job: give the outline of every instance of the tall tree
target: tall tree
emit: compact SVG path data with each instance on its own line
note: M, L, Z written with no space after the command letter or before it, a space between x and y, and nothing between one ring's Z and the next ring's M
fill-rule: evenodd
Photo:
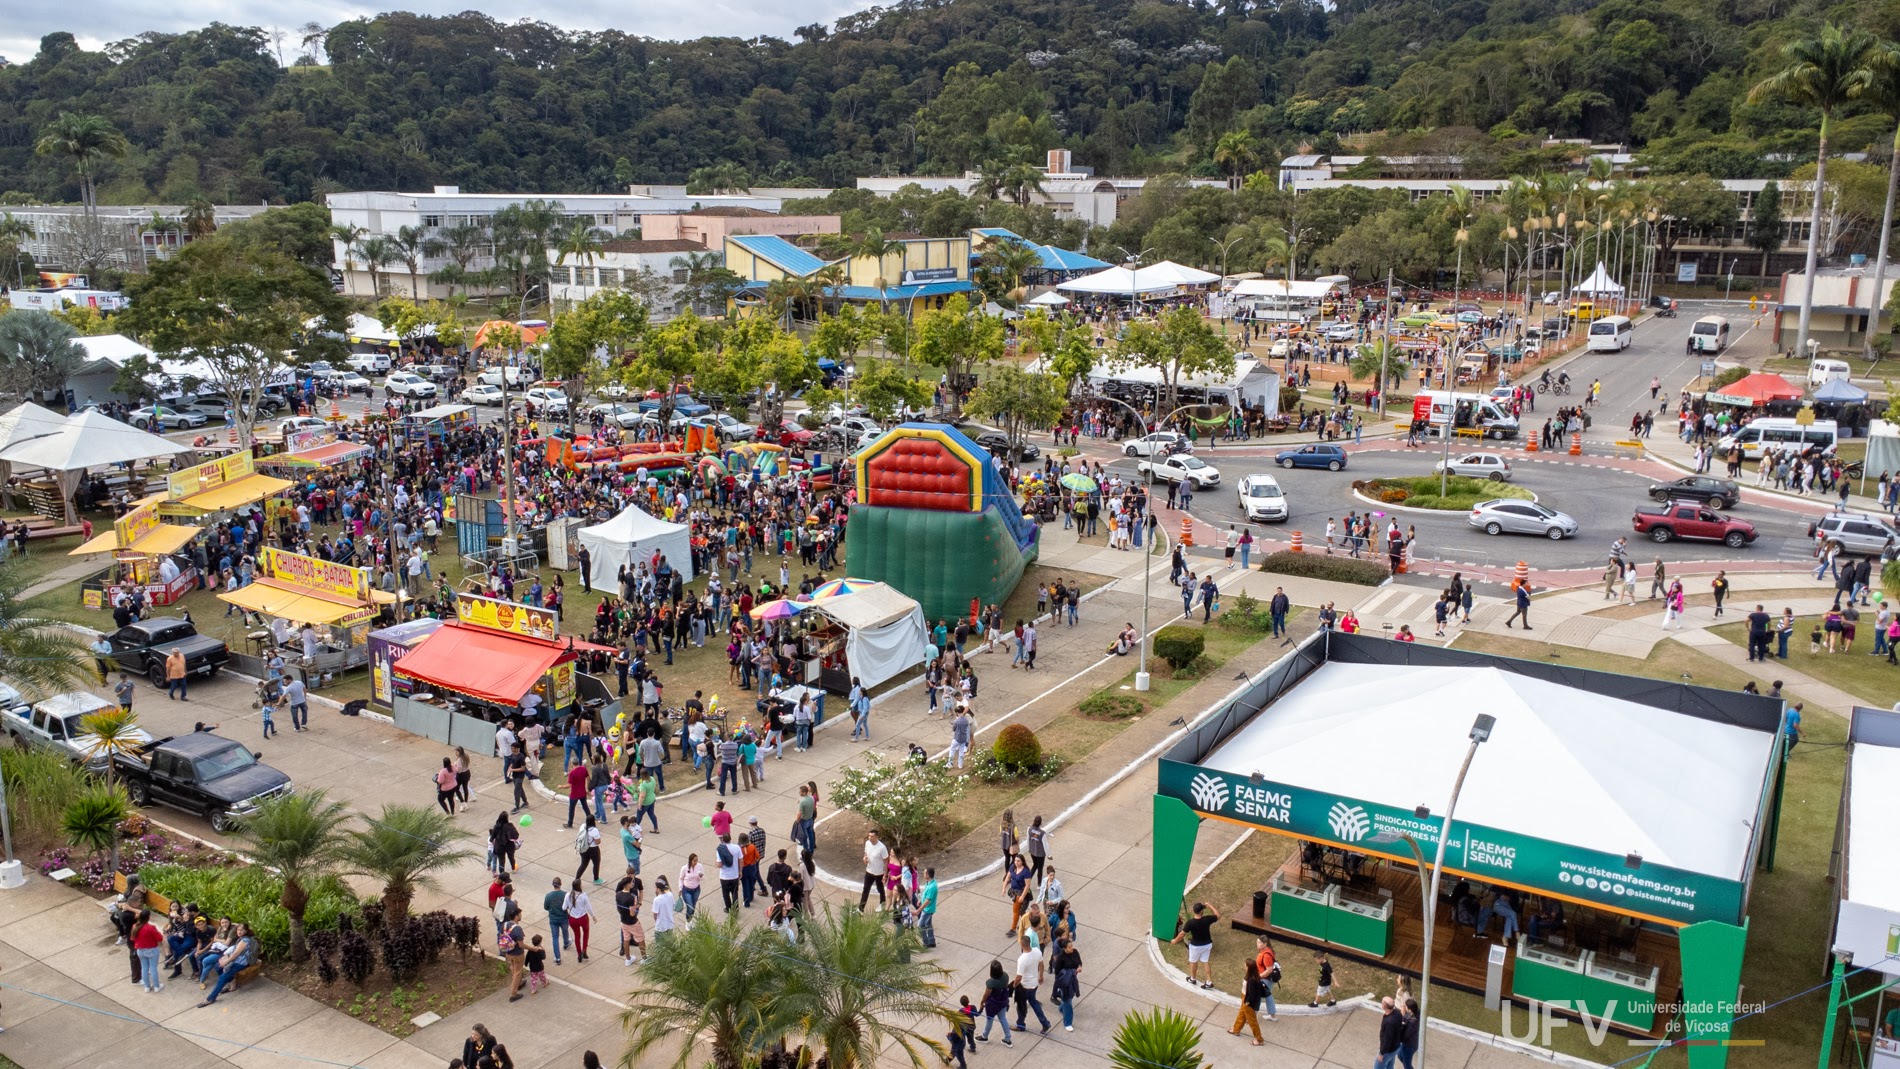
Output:
M604 250L604 245L609 236L606 232L581 219L574 219L558 234L556 265L564 265L571 257L590 274L593 265ZM583 301L587 296L587 285L584 281L581 287Z
M953 413L961 411L963 399L973 386L977 368L999 359L1005 351L1006 334L1002 320L971 306L962 295L951 296L942 308L926 311L918 319L910 354L927 365L941 369L947 378L946 393Z
M98 168L105 160L123 158L130 150L130 144L121 132L104 116L61 112L45 129L35 146L35 151L42 156L62 157L70 162L79 178L84 209L89 216L96 210L96 181Z
M1872 35L1860 30L1843 30L1830 22L1816 35L1789 42L1782 50L1788 64L1777 73L1756 84L1747 94L1750 104L1775 99L1820 112L1817 153L1804 272L1805 278L1798 322L1796 353L1807 354L1821 231L1821 222L1831 121L1838 110L1867 89L1873 76L1870 64L1877 55L1878 43Z
M625 1069L648 1064L644 1056L670 1046L675 1052L666 1069L687 1069L701 1065L706 1055L699 1043L706 1043L714 1069L747 1069L802 1025L800 1007L780 995L796 960L782 935L761 926L746 927L735 912L716 919L706 917L654 942L652 952L636 971L636 985L620 1018L628 1043L619 1064Z
M74 328L45 312L26 310L0 316L0 373L6 380L0 391L17 390L39 396L63 388L69 376L86 360L85 350L74 340L78 333Z
M1762 253L1759 275L1768 275L1768 264L1770 256L1779 251L1783 244L1782 221L1782 201L1779 183L1770 180L1756 197L1749 224L1747 239L1749 245Z
M372 296L383 296L382 279L382 269L400 259L400 253L390 238L379 236L364 238L355 247L355 257L363 262L372 277Z
M384 925L400 928L407 918L409 907L418 888L434 886L437 876L478 855L462 846L473 834L455 825L449 816L432 807L385 804L377 817L363 817L364 827L350 828L341 852L341 864L347 871L383 881Z
M289 917L289 955L294 963L308 959L304 921L311 885L342 868L347 840L344 830L352 815L342 803L329 800L326 789L283 795L260 803L254 813L241 821L236 835L254 862L273 870L284 881L280 902Z
M1158 418L1164 420L1178 408L1178 386L1182 377L1233 370L1233 358L1224 342L1197 310L1189 307L1178 307L1164 314L1155 322L1137 321L1126 328L1117 348L1117 361L1155 369L1163 377L1165 389Z
M969 397L968 406L971 411L996 423L1009 440L1012 452L1018 448L1032 428L1039 429L1051 427L1064 411L1066 392L1063 380L1052 374L1026 371L1005 363L992 369ZM1013 464L1017 458L1013 455L1007 458Z
M418 226L401 226L395 233L387 238L388 247L393 259L406 265L411 284L408 296L413 300L420 300L419 283L419 264L429 245L426 229Z
M896 239L887 239L882 228L870 227L850 240L847 253L855 258L864 258L873 261L875 271L874 282L878 290L881 310L888 311L887 296L889 277L886 269L891 256L901 256L904 250L904 243Z
M823 1044L823 1058L830 1069L858 1069L900 1052L917 1069L926 1065L922 1052L942 1057L938 1035L959 1025L957 1015L942 1004L948 971L925 957L914 933L853 909L828 908L803 920L797 952L806 965L791 973L786 1000L800 1012L808 1038Z
M1870 63L1872 78L1861 96L1895 124L1895 131L1889 144L1888 180L1869 302L1868 324L1863 338L1863 353L1869 360L1875 356L1874 339L1879 330L1882 291L1888 263L1891 233L1894 222L1896 192L1900 190L1900 47L1883 42Z

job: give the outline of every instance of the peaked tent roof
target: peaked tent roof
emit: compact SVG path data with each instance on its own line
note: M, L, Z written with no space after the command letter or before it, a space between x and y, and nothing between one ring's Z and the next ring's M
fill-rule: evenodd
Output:
M159 436L111 419L95 409L86 409L64 420L58 430L33 440L20 440L0 451L0 458L18 467L41 468L56 471L71 471L183 453L189 450Z
M1163 277L1151 268L1134 271L1118 266L1060 283L1057 288L1063 291L1112 295L1122 295L1169 292L1183 284L1177 280Z
M1869 396L1868 391L1853 385L1845 379L1831 379L1814 391L1813 400L1820 402L1852 403L1865 401Z
M1082 253L1064 249L1051 245L1034 246L1041 260L1041 268L1046 271L1083 271L1098 270L1111 266L1106 262Z
M1600 260L1590 277L1573 287L1573 293L1596 294L1622 294L1625 288L1610 278L1604 263Z
M153 351L134 340L121 334L85 336L73 338L74 342L84 349L89 361L107 361L116 366L122 366L134 357L141 356L151 358L155 355Z
M1030 299L1027 303L1031 305L1050 307L1061 307L1070 304L1069 299L1054 291L1049 291Z
M1781 376L1767 373L1752 373L1714 392L1719 394L1746 397L1758 405L1776 400L1788 400L1801 398L1803 391Z
M0 416L0 451L27 439L59 430L67 418L31 402L24 402Z
M1152 273L1154 277L1167 280L1178 285L1200 285L1219 281L1221 276L1215 273L1192 268L1170 261L1163 261L1148 267L1139 269L1137 273Z

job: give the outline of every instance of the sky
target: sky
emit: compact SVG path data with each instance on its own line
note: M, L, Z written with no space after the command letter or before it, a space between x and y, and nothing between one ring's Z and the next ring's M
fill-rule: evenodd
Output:
M295 59L297 27L312 20L326 26L396 7L425 14L448 15L472 9L469 0L415 0L397 5L362 5L321 0L273 0L268 4L233 0L172 0L160 6L145 0L94 0L78 18L72 9L56 4L13 4L0 22L0 56L23 63L37 53L39 37L54 31L69 31L89 50L148 31L181 32L215 22L283 29L285 62ZM569 29L610 29L662 39L683 39L710 35L749 37L765 35L791 39L795 27L816 22L830 23L842 15L869 6L869 0L643 0L636 4L603 0L570 0L557 6L523 0L489 0L478 8L502 23L535 18Z

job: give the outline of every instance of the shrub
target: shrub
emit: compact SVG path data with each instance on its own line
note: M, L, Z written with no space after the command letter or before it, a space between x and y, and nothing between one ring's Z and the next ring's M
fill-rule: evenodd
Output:
M199 904L201 910L213 916L226 916L252 925L265 960L283 960L289 956L289 916L281 905L283 882L267 870L248 866L225 869L195 869L169 864L141 866L139 874L146 887L170 899ZM357 908L357 899L342 880L330 876L308 887L309 900L305 913L306 927L312 932L336 926L338 915Z
M894 852L905 848L929 827L961 797L967 784L943 762L907 763L888 763L875 753L868 753L864 767L847 767L839 779L833 782L829 793L834 804L859 814L876 828Z
M1078 712L1085 716L1100 719L1122 719L1137 716L1145 711L1145 705L1137 697L1125 694L1109 692L1095 694L1084 700L1078 706Z
M58 834L63 813L88 787L88 778L78 767L61 755L47 749L0 747L0 776L4 776L5 791L12 817L17 826L48 836Z
M1054 753L1045 753L1038 764L1027 768L1006 766L997 759L992 751L981 751L972 760L970 766L972 776L986 783L1027 780L1039 783L1052 779L1068 764Z
M1290 551L1282 551L1266 555L1260 566L1262 571L1294 576L1368 585L1379 585L1390 575L1384 563L1369 559L1356 559L1313 552L1294 553Z
M1271 614L1259 600L1244 593L1235 593L1216 622L1221 626L1233 630L1255 633L1269 633L1272 627Z
M1743 366L1736 366L1720 370L1712 379L1708 388L1713 391L1718 391L1750 374L1750 369Z
M1394 504L1402 503L1411 496L1409 491L1401 487L1383 487L1378 494L1378 500L1383 503Z
M1034 731L1022 724L1010 724L1001 730L992 745L992 753L996 760L1007 768L1024 769L1038 765L1042 758L1042 747Z
M1178 672L1191 666L1204 653L1205 637L1201 629L1177 625L1162 628L1152 639L1154 653Z

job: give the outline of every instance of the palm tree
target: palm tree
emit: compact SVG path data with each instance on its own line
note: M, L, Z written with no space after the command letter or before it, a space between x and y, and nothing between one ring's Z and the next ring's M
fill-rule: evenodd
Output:
M1448 188L1445 211L1447 216L1455 225L1454 241L1457 247L1457 264L1455 276L1453 303L1457 302L1462 284L1462 262L1464 249L1469 237L1468 223L1471 216L1473 199L1469 188L1453 182Z
M346 271L355 271L355 247L368 233L367 228L354 224L333 224L328 231L329 238L342 246L342 262Z
M10 212L0 213L0 278L4 278L6 268L11 267L18 282L24 285L24 264L21 259L20 246L22 242L35 236L36 232L30 223L16 218Z
M1035 247L1025 243L1005 240L994 243L983 255L984 266L1008 279L1008 291L1013 292L1022 286L1024 276L1041 266L1041 256Z
M1869 88L1874 76L1870 64L1879 56L1877 39L1863 30L1848 30L1828 23L1817 36L1791 41L1781 50L1789 62L1786 67L1752 87L1747 98L1753 104L1772 97L1820 111L1817 154L1804 272L1806 279L1799 312L1796 354L1807 353L1821 230L1821 217L1831 119L1837 110Z
M132 807L125 793L117 784L97 784L88 788L72 801L61 816L61 829L71 844L85 848L93 855L109 853L109 872L117 872L119 859L119 826L126 818Z
M434 808L385 804L378 818L365 818L366 827L349 829L340 857L347 871L383 880L382 902L385 910L385 924L399 927L406 920L413 895L419 887L434 887L436 874L476 856L473 851L455 845L472 837L469 832L454 825L448 815Z
M261 802L255 812L240 823L236 835L255 862L274 870L285 882L280 902L289 917L289 951L292 962L303 962L308 956L303 918L309 901L308 886L337 870L342 863L345 844L344 826L351 816L344 804L330 801L324 789L309 792L284 795Z
M1889 176L1871 291L1868 326L1863 339L1863 354L1870 360L1875 357L1874 344L1882 303L1882 289L1889 256L1890 236L1894 221L1896 192L1900 190L1900 46L1885 44L1871 58L1872 79L1860 95L1896 125L1890 149ZM0 242L4 242L4 231L0 229Z
M689 253L673 257L668 264L687 293L689 306L704 312L700 306L706 299L705 289L707 280L713 272L722 266L722 257L720 253L708 251L700 253Z
M763 292L763 302L775 319L780 321L786 330L792 329L793 308L800 295L799 280L788 277L770 280Z
M700 1039L710 1044L713 1069L743 1069L757 1063L759 1053L778 1045L801 1021L792 999L778 997L799 960L783 936L766 928L745 926L735 912L714 920L709 915L654 942L652 952L638 970L639 986L629 995L629 1007L620 1017L628 1042L619 1064L625 1069L644 1063L644 1055L666 1044L678 1045L668 1069L684 1069L701 1064Z
M826 298L842 299L844 287L850 283L847 265L841 261L828 264L814 273L811 277L817 289L818 319L822 324Z
M463 222L438 231L437 236L425 242L424 251L428 256L447 256L451 262L431 274L431 280L448 285L451 299L455 296L455 286L459 283L465 284L471 277L470 268L481 248L489 239L488 229L479 223Z
M923 958L915 935L850 909L827 909L805 919L797 953L810 964L792 975L788 1001L798 1009L809 1037L823 1044L828 1069L855 1069L876 1063L886 1043L893 1043L920 1069L925 1063L919 1048L941 1055L937 1037L955 1017L942 1006L948 971Z
M871 259L876 265L875 284L879 292L880 310L888 313L887 297L888 279L884 271L885 260L890 256L902 253L905 247L903 241L886 239L882 228L870 227L862 234L852 239L850 249L851 256Z
M89 675L86 650L72 632L38 614L24 610L29 577L17 560L0 563L0 676L33 700L73 688Z
M355 247L355 254L367 267L372 277L372 295L381 297L381 270L399 259L399 252L390 239L379 236L362 239Z
M410 299L419 301L418 265L429 243L424 228L417 226L401 226L394 235L386 239L392 258L392 262L400 261L406 265L411 280Z
M1253 168L1257 161L1257 152L1251 132L1244 130L1234 130L1221 136L1213 152L1213 160L1216 165L1228 173L1231 185L1237 186L1239 177Z
M103 116L61 112L45 129L34 149L38 155L64 157L70 161L79 177L84 210L89 217L96 209L95 182L98 165L105 160L123 158L130 149L130 144L111 122Z
M116 782L116 763L120 756L134 756L145 742L135 713L114 707L82 716L80 722L88 764L97 759L104 758L107 783Z
M194 240L209 236L217 231L215 208L208 199L199 196L186 205L181 215L187 236Z
M1201 1037L1198 1026L1188 1017L1172 1009L1156 1008L1147 1012L1131 1012L1117 1029L1109 1059L1119 1069L1199 1069L1204 1060L1198 1048Z
M575 258L590 273L594 263L604 250L604 244L609 236L606 232L580 219L574 219L558 237L556 265L563 265L569 257ZM582 282L582 300L586 298L586 283Z

